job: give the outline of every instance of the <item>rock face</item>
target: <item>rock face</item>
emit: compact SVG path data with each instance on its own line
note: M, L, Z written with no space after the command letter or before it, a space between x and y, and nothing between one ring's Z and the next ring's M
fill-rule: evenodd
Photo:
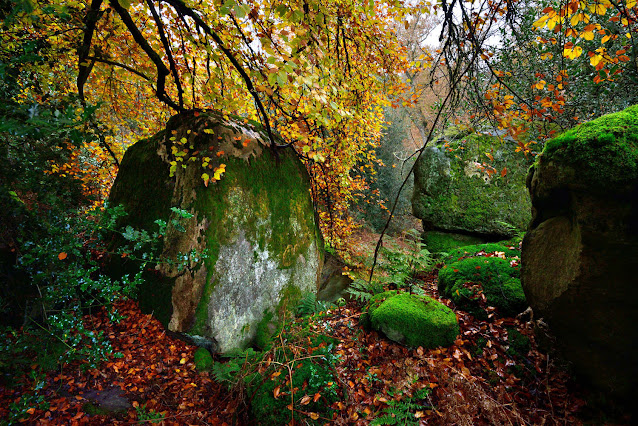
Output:
M109 199L111 205L123 204L129 214L121 225L156 231L155 219L165 220L170 224L161 249L163 256L171 257L194 250L208 253L208 259L190 263L185 271L163 263L156 275L141 292L140 301L143 308L154 313L170 330L185 333L194 339L204 341L209 349L225 351L246 346L255 336L257 325L266 313L281 314L283 309L292 307L303 291L316 291L322 260L322 241L316 222L309 191L309 178L305 169L290 149L280 149L275 155L269 147L266 134L254 127L211 113L175 115L168 123L166 130L129 148L123 160ZM183 221L184 233L169 223L179 215L172 206L191 212L193 218ZM220 165L225 163L225 173L220 181L204 183L203 172L212 177Z
M330 253L326 253L324 259L324 263L321 275L319 287L317 294L317 300L326 301L331 303L335 302L340 298L346 296L345 292L353 281L349 276L343 274L344 269L346 266L345 262L338 257Z
M426 148L416 165L412 207L414 215L423 221L425 243L430 251L447 251L452 247L511 238L515 232L525 230L530 218L530 202L525 186L525 177L529 164L522 154L514 152L514 143L508 140L502 141L488 135L472 134L463 137L459 135L448 140L440 140L433 146ZM484 168L484 162L493 168Z
M605 116L579 126L548 142L528 176L528 184L533 207L533 219L523 242L522 255L522 283L527 299L537 316L544 317L564 354L581 376L605 391L629 398L638 394L638 277L635 268L638 263L638 105L618 113Z

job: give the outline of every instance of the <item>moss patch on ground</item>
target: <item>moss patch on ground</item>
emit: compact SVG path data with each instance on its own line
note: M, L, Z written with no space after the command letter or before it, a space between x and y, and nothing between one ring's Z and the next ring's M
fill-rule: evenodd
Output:
M198 348L194 354L194 361L196 366L199 371L208 371L212 369L214 362L212 356L208 350L204 348Z
M459 332L459 328L456 316L453 311L434 299L428 297L405 293L390 295L369 312L370 323L373 328L384 332L388 338L411 347L434 348L440 346L448 346L453 343ZM375 306L382 298L380 298L372 302Z
M446 263L457 261L464 257L474 257L478 253L483 252L487 254L491 254L497 252L503 253L507 257L520 257L521 253L518 249L509 247L506 245L499 243L489 243L485 244L471 245L461 247L457 249L450 251L447 258L445 259Z

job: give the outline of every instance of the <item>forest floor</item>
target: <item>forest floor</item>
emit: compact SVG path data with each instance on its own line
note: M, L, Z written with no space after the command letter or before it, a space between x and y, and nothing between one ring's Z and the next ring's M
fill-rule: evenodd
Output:
M630 419L616 416L613 423L598 410L588 389L572 381L571 375L558 360L539 349L531 319L500 318L495 314L481 322L465 312L455 309L462 333L451 347L438 349L408 348L393 342L374 331L366 331L358 324L361 306L354 301L309 319L312 327L337 339L338 343L334 349L339 361L334 365L340 385L340 400L334 403L330 424L368 425L376 418L404 410L416 424L459 425L502 424L548 425L559 424L629 424ZM0 383L0 421L10 422L10 410L38 394L39 402L24 411L26 417L14 421L26 424L133 424L158 421L164 424L259 424L249 414L250 396L215 381L213 373L197 371L194 360L195 347L167 335L159 322L150 315L142 313L134 301L118 301L117 308L125 318L117 324L108 320L104 312L85 318L93 330L104 334L120 357L112 357L97 368L85 370L82 363L67 364L60 369L46 372L34 366L29 374L17 369L9 387L5 376ZM427 294L454 308L449 301L438 297L435 271L419 277L421 286ZM416 399L412 396L428 388L427 397Z

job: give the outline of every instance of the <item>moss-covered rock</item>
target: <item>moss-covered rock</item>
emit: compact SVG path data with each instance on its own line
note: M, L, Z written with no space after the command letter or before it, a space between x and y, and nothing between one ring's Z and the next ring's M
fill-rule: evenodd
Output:
M458 335L459 331L458 321L454 312L439 302L429 297L405 293L400 293L395 295L391 295L385 300L369 312L371 327L382 332L390 339L414 347L434 348L440 346L448 346L452 344ZM372 303L378 302L382 298L379 298Z
M509 238L526 228L530 218L530 202L525 186L525 177L531 161L515 151L516 146L514 142L482 134L475 133L452 138L441 138L434 147L427 147L415 166L415 179L412 206L414 215L423 221L425 238L431 251L445 251L458 246L487 241L496 241ZM431 231L455 234L453 239L444 241L437 235L430 236ZM454 243L457 236L471 236L483 240Z
M195 338L207 340L214 349L224 351L246 347L255 337L258 324L266 312L273 311L277 315L294 306L302 291L316 291L322 260L322 243L309 193L310 183L305 168L291 149L270 149L268 136L260 129L213 112L196 114L186 113L174 117L167 123L167 130L133 145L126 153L110 196L111 205L123 204L129 215L119 224L154 231L156 218L170 222L180 215L170 207L177 207L192 214L193 219L182 221L185 233L170 224L161 249L162 256L169 258L193 251L209 255L206 259L189 263L185 270L163 263L140 293L141 306L146 310L155 312L159 319L173 331L187 333ZM221 180L204 182L204 172L211 177L223 163L226 168Z
M485 317L485 313L481 308L480 292L484 295L488 306L495 306L503 316L513 316L523 311L528 306L521 286L518 268L511 267L509 260L496 257L479 257L467 258L445 265L439 272L438 287L441 294L452 299L459 307L466 310L476 316Z
M632 266L638 264L638 105L614 114L606 115L576 127L548 142L531 170L527 180L533 207L533 218L522 245L522 283L528 300L536 316L543 317L563 354L572 364L577 375L618 400L623 398L632 404L638 392L638 327L638 276Z
M214 361L211 354L207 349L203 348L198 348L194 354L194 360L196 367L199 371L208 371L213 367Z

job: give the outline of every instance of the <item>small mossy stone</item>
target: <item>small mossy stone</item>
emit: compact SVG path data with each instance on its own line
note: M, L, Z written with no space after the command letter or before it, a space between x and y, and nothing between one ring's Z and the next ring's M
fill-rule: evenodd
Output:
M438 280L438 289L441 294L449 298L452 293L452 287L458 282L473 282L480 283L485 285L488 281L495 280L498 282L502 282L510 277L520 278L520 272L518 268L511 267L508 260L495 257L472 257L444 265L439 271Z
M401 293L390 297L378 306L370 315L372 327L383 332L390 339L411 347L417 347L434 348L440 346L449 346L454 342L459 332L459 326L455 313L440 302L428 297L405 293Z
M359 323L364 329L369 331L372 327L371 320L371 316L375 309L379 307L386 299L397 294L397 290L392 290L374 295L363 309L362 314L359 319Z
M214 363L212 356L208 350L204 348L198 348L195 352L194 356L194 360L196 367L199 371L210 371Z

